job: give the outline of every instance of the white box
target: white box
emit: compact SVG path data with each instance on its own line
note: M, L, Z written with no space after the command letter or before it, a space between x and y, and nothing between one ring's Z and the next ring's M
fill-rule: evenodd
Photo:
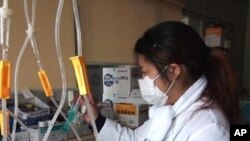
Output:
M41 128L29 128L28 131L24 130L25 131L17 132L15 135L15 141L42 141L46 132L48 127L43 127ZM61 132L61 129L63 125L59 123L60 124L55 124L52 129L47 141L58 141L67 140L67 134L63 134L65 133Z
M50 133L47 141L60 141L67 140L67 133L62 132L61 130L64 125L63 123L58 123L54 125ZM39 137L39 141L42 141L48 128L49 127L41 127L37 129L38 131L38 135L37 140Z
M46 115L49 115L50 111L50 107L38 98L36 97L30 97L32 98L28 98L20 100L19 105L19 111L18 116L22 119L35 118ZM29 104L34 105L37 109L38 107L38 109L26 111L25 112L23 107L23 110L20 105L24 105L25 104Z
M103 93L113 93L126 94L130 94L132 90L132 89L140 87L138 85L138 79L140 75L140 72L139 67L133 66L126 66L124 67L119 67L107 68L103 68Z
M117 94L104 93L103 96L103 101L109 100L113 102L114 103L126 103L141 104L148 104L142 97L139 89L133 89L131 93L129 94L119 94L115 93Z
M143 104L137 105L139 104L120 103L115 103L114 106L114 112L117 119L119 123L120 123L125 126L133 127L137 127L147 120L148 119L148 115L149 105L147 104Z
M16 132L15 135L15 141L29 141L30 140L30 136L28 131L19 131L21 132Z

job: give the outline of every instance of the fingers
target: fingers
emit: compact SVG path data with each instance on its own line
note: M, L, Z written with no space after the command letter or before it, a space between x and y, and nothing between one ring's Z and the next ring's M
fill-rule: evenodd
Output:
M95 102L92 94L89 94L87 95L89 100L90 104L95 104Z
M87 105L86 109L88 111L84 113L82 117L82 118L85 122L89 123L93 120L94 122L97 117L98 113L98 109L97 104L92 101L91 103L89 99L88 102L89 100L89 108ZM86 97L84 98L88 98L90 97Z
M91 123L91 119L89 115L86 113L84 115L83 113L82 119L87 123Z
M77 102L78 98L80 98L78 102L79 102L80 105L83 105L84 103L84 101L81 95L78 94L74 96L72 101L71 102L72 106L73 105Z

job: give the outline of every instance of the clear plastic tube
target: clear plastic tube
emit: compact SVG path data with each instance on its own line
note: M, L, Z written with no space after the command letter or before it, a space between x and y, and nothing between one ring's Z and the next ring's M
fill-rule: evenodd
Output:
M19 69L20 63L25 50L26 50L28 43L32 38L33 32L30 30L34 30L30 28L33 27L34 24L35 14L32 14L32 25L31 26L29 18L28 13L28 9L27 0L24 1L24 5L26 20L28 24L27 36L21 49L18 56L15 68L14 79L14 88L15 102L14 115L17 116L18 116L18 85ZM16 128L17 122L15 118L13 125L12 136L12 141L16 140L15 139ZM36 0L33 0L32 11L32 13L35 13L35 8Z
M40 55L37 42L37 39L36 36L32 33L35 32L34 26L35 24L35 14L36 10L35 12L36 6L36 0L33 0L32 3L32 13L31 17L32 15L31 22L29 18L28 5L27 0L24 0L24 5L25 15L28 26L27 34L30 34L31 38L31 45L33 49L33 52L36 58L38 66L40 70L43 70L43 67L41 62Z
M6 106L6 99L2 99L2 106L3 116L3 120L4 126L3 124L4 130L3 137L3 141L7 141L7 128L6 115L7 110L5 109L7 109Z
M82 46L81 31L79 17L78 7L77 0L72 0L73 5L74 17L76 26L77 38L77 52L78 56L82 56Z
M56 17L55 30L55 31L56 49L59 62L60 69L61 73L62 81L62 97L60 103L56 112L47 130L43 139L43 141L47 141L49 135L53 127L60 112L61 111L66 98L66 79L64 66L62 54L61 52L60 41L59 35L60 35L59 29L60 27L60 19L64 2L64 0L60 0L59 3Z
M11 117L12 116L16 121L17 119L17 121L25 130L29 130L29 128L16 116L14 115L16 114L12 113L9 109L8 111Z
M4 0L3 2L3 6L4 8L8 8L8 0Z
M28 34L23 47L22 48L21 52L20 50L20 55L18 59L17 68L19 68L19 64L21 60L22 55L27 46L29 40L30 42L31 40L32 49L33 47L33 52L37 60L37 63L40 70L44 70L43 69L40 59L40 54L37 45L36 35L35 37L33 33L34 31L34 29L33 29L35 21L35 12L36 0L33 1L32 6L32 20L30 24L30 21L28 11L28 7L27 0L24 1L25 13L28 26L27 34ZM75 129L72 126L72 130L75 134L78 140L80 139L80 138ZM15 131L16 127L16 122L15 120L14 126L13 131ZM20 69L16 69L17 75L15 78L18 78L18 71ZM15 138L15 132L12 133L14 133L12 139L13 141ZM54 101L54 105L55 104L59 107L57 103ZM64 115L64 117L65 117L64 113L61 112L62 116ZM16 87L17 90L14 91L17 92L18 88L19 87ZM17 80L16 82L18 82ZM18 105L17 103L16 105ZM52 98L53 100L53 97ZM17 108L18 110L18 107Z
M0 44L2 51L2 58L3 60L7 60L7 53L9 46L9 35L10 25L11 21L10 16L12 13L12 12L8 7L8 0L4 0L3 3L3 7L0 8L0 40ZM3 141L7 141L8 133L7 128L8 128L7 124L8 124L6 116L7 111L7 107L6 105L7 103L6 98L2 98L2 105L3 121L3 125L2 125L4 129L3 132Z
M87 96L87 95L82 96L84 97L84 100L86 104L87 112L89 114L91 121L91 125L93 129L94 134L96 141L99 141L99 137L97 128L95 122L93 112L89 102L89 100Z
M80 96L79 96L75 104L73 104L75 105L71 107L68 113L68 117L67 120L68 122L64 124L63 128L61 129L66 132L68 131L68 128L73 121L75 118L77 116L80 105L79 100L80 102ZM68 124L69 122L70 124Z
M27 0L24 0L24 6L25 14L25 18L27 23L30 23L29 15L27 11L28 11L28 5Z
M82 46L81 31L79 17L78 9L77 0L73 0L72 3L73 1L73 7L75 20L77 35L77 45L78 51L77 49L78 56L82 56ZM84 100L86 104L87 110L91 120L91 123L95 137L96 141L99 141L98 132L95 122L92 109L89 102L87 95L84 95Z
M14 88L15 102L14 115L17 116L18 116L18 82L19 68L21 60L25 50L26 50L28 42L32 39L33 31L34 30L30 28L33 27L34 23L35 15L35 10L36 0L33 0L32 11L32 24L31 26L28 13L28 9L27 0L24 0L24 8L25 12L26 20L28 24L27 36L21 49L18 56L15 68L14 83ZM16 128L17 122L15 118L13 125L12 136L12 141L16 140L15 139Z
M31 37L27 36L19 53L17 59L15 67L14 78L14 96L15 102L14 115L17 116L18 116L18 102L19 104L18 99L18 85L19 69L21 60L25 50L26 50L28 42L31 39L29 38ZM14 120L12 132L12 141L16 140L15 139L16 128L17 122L18 121Z

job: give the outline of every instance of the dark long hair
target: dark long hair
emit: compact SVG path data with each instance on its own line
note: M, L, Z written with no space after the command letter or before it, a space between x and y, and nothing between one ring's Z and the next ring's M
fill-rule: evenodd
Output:
M187 69L189 76L195 81L203 74L207 77L208 81L208 86L205 93L201 96L206 96L208 99L206 103L204 108L212 107L215 103L221 110L225 115L230 123L234 123L238 122L239 118L239 109L238 100L235 95L235 89L233 81L236 81L233 77L234 75L231 70L228 60L213 52L219 52L206 46L203 40L197 32L191 27L180 22L174 21L167 21L159 24L153 27L146 31L142 37L137 40L134 51L135 53L144 55L147 59L153 63L159 72L167 65L173 63L180 64L184 65Z

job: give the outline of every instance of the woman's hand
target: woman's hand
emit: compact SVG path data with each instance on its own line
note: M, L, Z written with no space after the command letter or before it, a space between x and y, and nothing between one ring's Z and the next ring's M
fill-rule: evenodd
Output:
M86 105L87 110L88 111L84 113L82 117L85 122L90 123L92 120L95 121L98 115L98 107L96 103L95 103L91 94L88 94L90 95L84 97L84 102L83 100L85 107ZM89 104L90 107L88 107L86 102L86 98L88 98ZM93 114L93 119L91 119L91 116L89 115Z
M91 112L93 113L93 117L92 121L93 120L95 121L98 115L98 107L96 103L95 103L93 99L92 94L88 94L87 96L83 96L79 95L80 96L75 97L73 101L77 101L78 97L81 96L79 102L81 106L80 107L82 112L85 111L82 116L82 118L85 122L90 123L91 121ZM86 100L87 102L86 98L88 99L89 103L89 108L87 105ZM85 109L87 110L84 110Z

